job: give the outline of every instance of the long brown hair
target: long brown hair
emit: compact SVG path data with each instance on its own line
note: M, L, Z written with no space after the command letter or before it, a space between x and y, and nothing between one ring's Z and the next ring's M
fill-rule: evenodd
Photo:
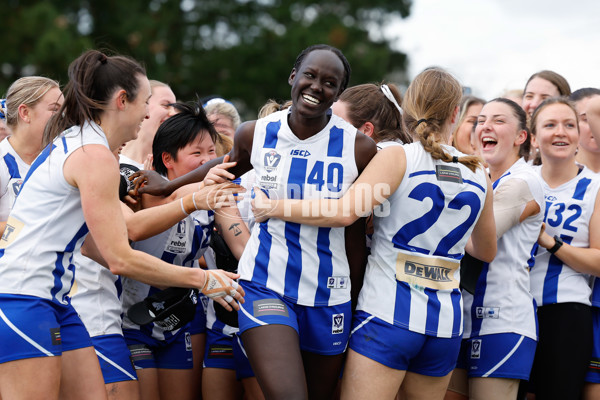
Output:
M106 105L115 90L122 89L126 91L129 101L134 101L138 95L139 75L146 75L145 69L136 61L128 57L122 56L107 56L98 50L88 50L76 59L69 65L68 72L69 81L64 90L64 102L60 110L52 116L45 129L43 141L44 147L53 141L63 131L73 126L81 126L86 122L94 121L99 123L102 112L106 110Z
M402 122L402 116L400 111L386 96L382 90L383 83L378 85L369 83L350 87L341 94L338 100L347 104L348 108L348 117L352 125L358 128L367 122L371 122L375 128L372 137L375 142L400 140L404 143L412 143L412 138L404 130ZM387 86L398 104L401 105L402 99L400 92L394 84L389 83Z
M409 86L405 94L403 105L404 112L403 119L406 129L419 139L425 150L430 153L432 158L441 160L445 162L453 162L453 157L446 153L440 143L439 134L451 117L455 109L459 105L462 95L462 88L459 82L450 74L441 68L433 67L425 70L416 77ZM458 161L473 171L483 166L483 162L478 156L464 156L458 158Z

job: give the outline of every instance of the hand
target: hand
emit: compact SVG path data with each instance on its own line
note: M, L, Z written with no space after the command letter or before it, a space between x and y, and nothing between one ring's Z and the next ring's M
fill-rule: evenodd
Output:
M273 209L274 205L273 203L262 190L258 187L254 187L252 194L252 199L251 203L252 209L256 222L263 222L269 219Z
M152 154L148 154L145 161L144 162L144 169L147 170L154 170L153 165L153 156Z
M542 247L546 249L552 248L554 246L554 242L555 242L554 238L545 232L545 223L543 223L538 237L538 244Z
M233 279L239 278L239 274L228 272L221 270L205 270L206 277L206 281L203 288L201 288L201 292L207 296L220 304L229 311L233 309L239 310L239 303L244 303L243 297L245 294L244 290Z
M125 203L132 211L136 212L141 210L142 208L142 202L140 201L140 197L135 195L134 191L132 190L125 196L120 200Z
M168 195L172 192L169 190L168 181L161 177L157 172L149 170L142 170L136 172L128 178L134 182L134 191L136 195L143 194L147 194L159 196L160 195Z
M238 162L229 162L230 157L228 154L223 157L223 163L217 165L211 168L205 177L203 181L206 186L224 182L235 179L235 176L226 170L236 165Z
M182 199L185 211L189 214L197 210L214 210L225 207L231 207L236 205L241 198L238 194L245 192L245 188L231 182L227 182L208 186L203 186L197 191L191 194L186 195ZM237 197L233 195L238 195Z

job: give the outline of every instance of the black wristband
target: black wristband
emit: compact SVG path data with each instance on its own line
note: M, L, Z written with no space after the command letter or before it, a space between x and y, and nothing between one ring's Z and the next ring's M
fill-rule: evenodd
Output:
M563 244L564 243L562 238L560 236L556 235L554 236L555 242L554 246L548 249L548 253L549 252L552 254L554 254Z

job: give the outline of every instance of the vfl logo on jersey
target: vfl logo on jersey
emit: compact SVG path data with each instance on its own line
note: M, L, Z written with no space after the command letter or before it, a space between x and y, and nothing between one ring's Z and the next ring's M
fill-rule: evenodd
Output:
M471 359L480 359L481 347L481 339L473 339L471 343L471 356L470 354Z
M171 233L167 242L166 251L177 254L182 254L186 253L187 243L187 239L186 235L187 229L187 221L184 219L178 223L176 228L171 230Z
M339 334L343 333L344 329L344 314L342 313L340 314L333 314L332 317L332 334Z
M346 289L348 286L348 281L349 281L348 277L340 276L333 276L328 278L327 284L327 288L332 289Z
M165 303L164 301L162 302L152 302L152 304L153 308L157 311L163 310L164 308Z
M275 150L271 150L264 154L264 166L267 171L270 172L276 169L278 166L281 159L281 155L279 155Z
M498 319L499 317L499 312L500 308L498 307L476 307L476 317L479 319L489 318L492 319Z
M22 185L23 181L22 179L14 179L16 180L11 179L10 185L11 185L15 198L19 193L20 189Z
M291 150L290 155L294 156L307 157L311 155L311 153L307 150L293 149L295 150Z

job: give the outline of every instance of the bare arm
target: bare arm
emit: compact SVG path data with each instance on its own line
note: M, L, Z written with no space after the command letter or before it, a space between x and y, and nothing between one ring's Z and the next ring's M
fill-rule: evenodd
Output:
M201 182L212 167L223 162L223 156L206 163L194 170L178 178L171 181L157 180L153 173L152 181L147 182L145 186L138 187L145 179L136 179L136 188L139 187L138 191L140 194L165 195L169 195L175 190L187 184ZM250 156L252 148L254 129L256 121L249 121L240 125L234 138L234 145L229 154L231 161L238 163L229 170L237 177L251 169ZM139 171L132 176L138 176L142 175Z
M406 158L404 150L401 146L391 146L378 152L355 182L340 199L320 199L300 200L288 199L275 201L267 199L265 195L258 190L253 204L254 213L258 220L262 220L272 217L294 222L318 226L328 226L333 227L348 226L361 217L368 215L373 208L383 203L400 185L406 169Z
M240 192L245 189L232 183L225 183L224 184L212 185L205 188L202 184L198 191L187 194L180 198L169 203L141 210L137 212L133 212L129 207L122 203L121 206L127 227L129 239L135 241L143 240L158 234L170 228L179 221L191 213L197 210L219 210L221 213L221 207L226 207L235 206L236 202L234 198L231 194ZM198 188L198 184L187 185L183 188ZM180 191L179 188L175 193Z
M362 287L367 261L366 236L366 223L365 218L360 218L345 229L345 248L349 266L350 274L352 310L355 310L358 301L358 297Z
M491 182L486 174L487 185L486 196L483 209L477 222L473 230L470 238L465 249L470 255L485 262L491 262L495 257L497 250L496 228L494 219L493 200L493 191Z
M237 207L227 207L222 209L215 213L215 222L220 235L221 235L234 256L239 260L245 248L246 244L250 237L250 233L245 222L243 221L241 216Z
M64 164L63 171L65 178L70 184L79 188L84 216L90 232L101 254L113 273L132 278L151 285L180 287L205 288L209 275L201 269L176 267L146 253L134 250L129 246L127 230L120 203L117 197L119 182L118 164L111 152L103 145L86 145L72 153ZM234 280L238 275L221 272L225 275L226 293L233 291L232 277ZM236 295L236 300L240 300L242 296ZM232 303L235 308L237 304Z
M578 272L600 276L600 194L597 194L594 206L594 211L590 219L589 226L589 248L576 247L565 243L553 254L557 257L564 263ZM549 249L553 247L555 243L555 239L549 235L542 229L538 242L540 246Z

